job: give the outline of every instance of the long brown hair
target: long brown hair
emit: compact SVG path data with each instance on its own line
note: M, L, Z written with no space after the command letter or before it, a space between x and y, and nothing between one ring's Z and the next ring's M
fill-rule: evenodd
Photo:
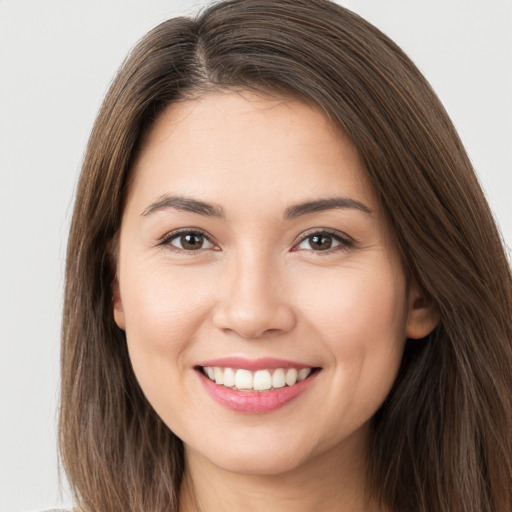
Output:
M214 4L195 19L175 18L160 24L139 43L122 66L103 103L90 138L79 183L68 245L63 326L60 454L80 510L86 512L177 511L179 489L184 469L182 442L164 425L144 397L131 370L124 334L113 322L112 287L115 277L114 253L131 166L144 134L168 104L208 90L240 87L301 98L316 105L350 137L362 156L402 256L406 273L422 287L440 312L440 323L433 333L422 341L408 340L396 385L372 421L369 468L372 491L392 512L509 512L512 508L512 278L499 233L463 147L447 115L428 83L402 51L380 31L349 11L327 0L235 0Z

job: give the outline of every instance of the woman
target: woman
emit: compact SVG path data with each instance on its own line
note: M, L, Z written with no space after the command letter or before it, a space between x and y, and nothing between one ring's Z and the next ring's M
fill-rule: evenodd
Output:
M173 18L150 32L132 52L109 90L91 136L78 188L68 250L62 362L61 456L81 511L209 510L506 511L512 509L512 279L499 234L465 152L443 108L421 74L393 42L360 18L331 2L298 0L240 0L215 4L196 19Z

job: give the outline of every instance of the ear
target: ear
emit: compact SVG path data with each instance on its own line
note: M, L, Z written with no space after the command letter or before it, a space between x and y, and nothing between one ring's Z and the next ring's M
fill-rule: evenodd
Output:
M408 308L408 313L406 327L406 335L408 338L419 339L423 338L432 332L439 322L440 316L437 308L432 301L419 286L415 282L411 282L409 287Z
M116 324L120 329L125 330L125 320L123 307L120 293L120 289L118 280L116 279L113 286L113 296L112 300L113 306L113 312L114 320Z

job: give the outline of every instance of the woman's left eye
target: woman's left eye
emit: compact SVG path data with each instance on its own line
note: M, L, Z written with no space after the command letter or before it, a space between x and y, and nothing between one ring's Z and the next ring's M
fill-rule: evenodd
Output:
M340 234L331 233L329 232L322 231L320 232L316 232L308 235L300 241L300 243L295 246L294 250L306 250L318 252L327 252L333 249L340 249L352 247L353 242Z
M190 252L198 251L204 249L211 249L215 247L210 240L202 232L189 231L185 231L174 234L167 235L160 245L169 245L180 250Z

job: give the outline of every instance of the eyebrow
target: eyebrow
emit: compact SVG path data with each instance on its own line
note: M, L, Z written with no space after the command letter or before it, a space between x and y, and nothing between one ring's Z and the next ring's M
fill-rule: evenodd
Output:
M163 195L157 200L149 205L142 213L143 216L147 216L159 210L167 208L172 208L177 210L190 212L209 217L226 218L221 207L188 197L173 195Z
M168 208L194 213L205 216L226 219L222 207L184 196L172 195L166 195L162 196L150 205L142 212L142 216L147 216L157 211ZM286 209L284 217L287 220L314 213L334 209L354 209L370 215L373 211L360 201L351 198L343 197L334 197L332 198L322 199L296 204Z
M285 219L292 219L300 216L333 209L354 209L369 215L372 213L371 209L361 202L352 198L342 197L332 197L334 198L321 199L307 202L295 205L288 208L285 213Z

